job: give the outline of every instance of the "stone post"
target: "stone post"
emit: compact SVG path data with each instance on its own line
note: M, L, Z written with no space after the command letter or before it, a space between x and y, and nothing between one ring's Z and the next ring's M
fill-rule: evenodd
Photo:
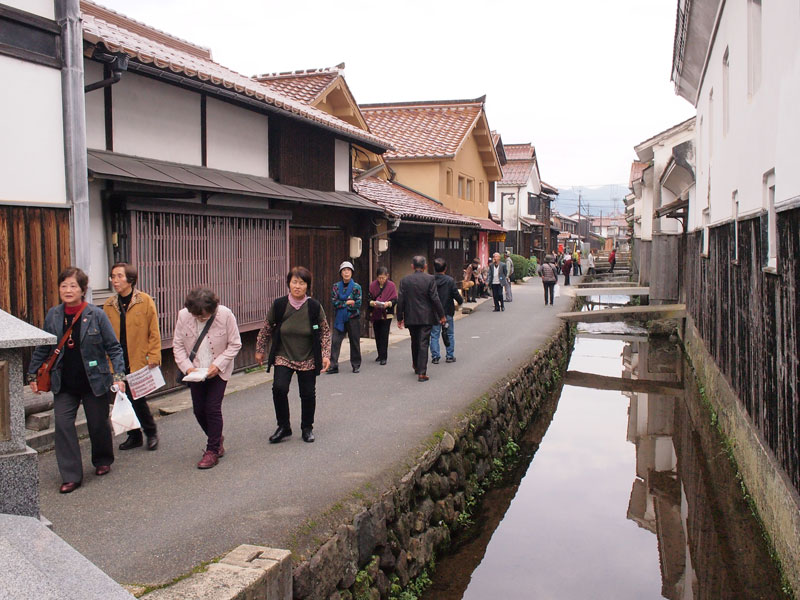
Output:
M0 309L0 513L34 517L39 518L39 495L38 454L25 443L25 424L23 398L24 375L22 371L22 349L43 344L57 344L56 337L22 321Z

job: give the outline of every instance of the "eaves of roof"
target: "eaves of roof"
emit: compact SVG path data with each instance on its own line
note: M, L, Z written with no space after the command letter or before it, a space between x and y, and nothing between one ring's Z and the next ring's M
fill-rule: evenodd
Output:
M137 157L106 151L88 150L88 168L90 175L98 178L129 183L153 185L162 187L201 192L223 193L345 208L381 212L380 208L353 192L322 191L280 184L266 177L146 158Z
M477 220L449 209L437 202L409 188L374 177L367 177L353 183L354 190L362 197L374 203L383 209L397 215L405 222L438 223L468 227L478 227Z

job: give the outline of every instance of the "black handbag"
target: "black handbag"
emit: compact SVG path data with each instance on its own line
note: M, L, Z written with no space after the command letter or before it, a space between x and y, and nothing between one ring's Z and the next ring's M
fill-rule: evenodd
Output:
M197 339L189 356L189 361L192 363L204 338L208 332L212 323L213 323L216 313L214 313L208 320ZM176 378L177 383L187 385L183 381L185 374L180 371Z

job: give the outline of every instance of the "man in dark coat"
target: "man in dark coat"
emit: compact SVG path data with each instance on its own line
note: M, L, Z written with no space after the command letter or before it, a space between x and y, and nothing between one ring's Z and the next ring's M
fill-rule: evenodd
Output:
M444 258L435 258L434 263L435 279L439 298L445 311L446 325L434 325L431 332L430 347L433 364L438 364L441 358L439 342L440 333L446 337L446 363L456 362L454 351L455 342L454 335L454 324L455 304L461 305L464 301L452 277L446 274L447 264Z
M416 256L412 259L413 273L400 280L396 313L399 327L408 326L411 337L412 365L420 383L429 380L427 374L428 350L432 326L438 322L442 324L446 322L445 314L438 294L435 280L432 275L425 273L426 259L422 256Z

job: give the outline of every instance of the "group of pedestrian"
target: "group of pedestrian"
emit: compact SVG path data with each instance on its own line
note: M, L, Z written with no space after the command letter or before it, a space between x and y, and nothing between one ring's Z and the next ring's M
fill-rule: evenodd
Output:
M109 279L115 292L101 308L85 301L90 279L79 267L69 267L58 274L59 304L48 310L43 328L59 340L58 344L35 347L27 373L32 392L38 393L37 372L47 363L54 397L55 452L62 483L60 493L70 493L83 484L83 467L75 422L79 405L84 407L91 445L91 460L97 476L108 475L115 458L109 408L118 391L126 392L125 376L142 369L161 367L161 338L154 299L137 288L138 274L135 266L119 262L112 267ZM361 368L360 333L361 286L353 280L354 266L347 260L339 266L340 279L330 291L335 314L331 329L320 302L311 297L312 273L302 266L292 268L286 276L287 294L273 301L257 338L255 359L275 369L272 392L277 428L268 440L274 444L292 435L288 397L291 379L296 374L301 402L302 441L315 442L313 428L316 403L316 378L321 372L336 373L341 342L348 337L352 370L357 374ZM225 454L222 406L226 388L242 345L236 318L211 289L200 287L190 290L178 315L173 334L173 356L182 378L187 377L195 417L207 439L198 469L212 469ZM426 273L426 258L419 256L413 258L414 273L402 279L398 290L385 267L380 267L368 293L368 315L375 331L378 354L376 361L383 365L387 363L389 331L395 312L399 327L408 327L412 341L412 364L419 382L427 381L428 348L437 364L441 358L439 336L446 346L446 362L455 362L454 305L464 303L443 259L435 260L436 277ZM157 426L144 397L130 400L142 428L130 431L118 449L125 451L144 446L151 452L160 447Z
M62 483L60 493L70 493L83 484L83 467L75 422L78 409L83 404L91 445L91 460L98 478L108 474L114 461L113 440L108 408L118 391L126 392L125 375L146 368L153 369L161 365L161 340L155 303L149 295L137 289L138 271L132 264L118 263L112 267L109 279L115 292L101 308L85 301L90 278L78 267L67 267L58 276L59 304L48 310L43 329L60 340L57 345L41 345L34 349L28 371L31 390L39 394L38 373L45 364L54 398L55 452ZM215 294L207 288L196 288L187 295L184 308L179 312L173 336L173 353L178 367L185 375L201 368L206 370L204 380L190 383L194 414L207 437L206 450L197 466L202 469L213 467L224 453L222 430L222 401L227 382L233 371L233 362L241 347L238 326L232 312L220 304ZM124 451L143 446L145 436L147 450L154 451L160 446L156 425L145 398L135 398L130 401L141 427L130 431L118 448Z

